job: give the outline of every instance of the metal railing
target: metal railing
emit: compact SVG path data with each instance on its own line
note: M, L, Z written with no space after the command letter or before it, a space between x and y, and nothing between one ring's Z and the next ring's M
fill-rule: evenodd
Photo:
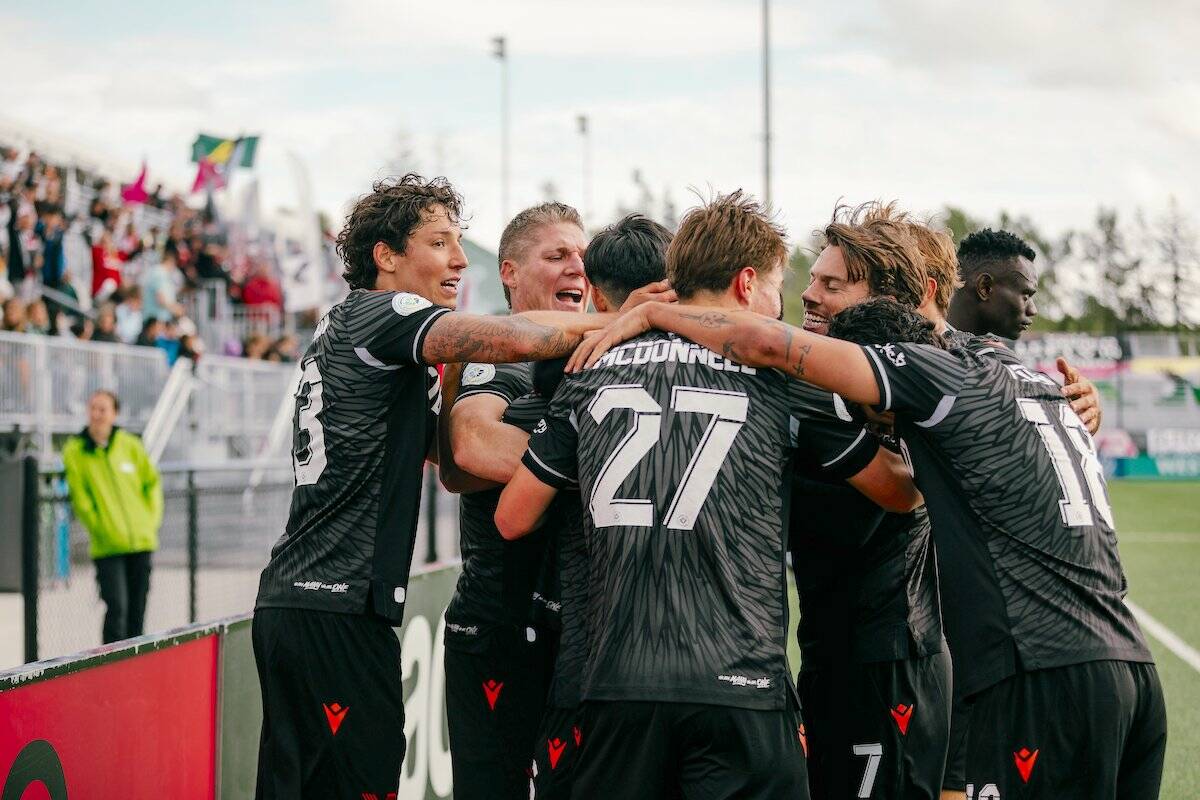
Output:
M163 464L160 471L164 493L164 514L153 564L145 624L148 633L253 610L261 569L266 565L271 547L285 529L293 486L291 463L277 462L195 465ZM36 563L31 568L38 576L32 597L23 598L30 612L23 635L25 661L66 654L99 645L104 608L99 599L93 563L88 555L88 535L72 513L63 472L44 469L37 480ZM414 555L414 567L457 556L457 499L439 490L432 468L426 476L426 489ZM0 643L0 661L16 662L10 652L22 646L20 638ZM250 487L249 476L255 468L264 474L257 486Z
M186 313L196 324L198 332L210 352L223 354L227 345L234 343L243 343L250 335L258 333L274 338L282 334L284 329L284 320L277 308L270 306L242 306L234 304L227 295L227 284L220 280L206 280L194 291L183 298Z
M40 335L0 332L0 429L19 430L36 435L41 453L51 453L51 435L77 431L85 425L87 400L96 389L112 389L121 399L121 422L138 431L146 424L169 373L164 353L158 348L84 342Z

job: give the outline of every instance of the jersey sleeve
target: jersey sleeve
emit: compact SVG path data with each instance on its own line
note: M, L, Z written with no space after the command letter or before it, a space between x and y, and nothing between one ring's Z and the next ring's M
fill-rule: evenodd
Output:
M393 369L408 365L425 364L421 352L424 340L434 320L451 309L435 305L422 296L410 293L389 291L370 291L365 293L349 316L349 333L356 354L366 364L382 369Z
M573 399L578 393L576 389L580 379L569 376L559 388L545 416L535 426L522 462L543 483L556 488L575 488L578 484L578 462L577 455L578 433L576 416L573 409Z
M893 411L921 427L933 427L948 415L964 383L967 368L959 356L931 345L907 343L862 346L877 381L881 400L877 410Z
M856 474L868 465L875 456L879 446L877 441L860 422L854 420L842 399L838 396L797 381L790 381L792 438L796 451L796 473L803 476L831 480L843 480Z
M460 383L460 388L456 403L472 396L484 394L498 396L508 404L531 391L532 385L529 366L525 364L492 364L470 363L464 367Z

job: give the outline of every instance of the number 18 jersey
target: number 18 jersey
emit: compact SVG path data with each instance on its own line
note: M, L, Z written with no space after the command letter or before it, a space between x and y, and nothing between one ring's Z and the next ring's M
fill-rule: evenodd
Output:
M776 372L741 366L674 334L650 332L608 352L593 368L563 381L543 422L536 428L523 462L544 482L557 487L579 486L588 556L586 624L589 650L582 684L584 700L631 700L706 703L757 709L782 709L788 701L785 553L792 457L800 456L831 469L869 461L879 446L860 427L837 420L830 398Z
M911 453L917 484L927 501L938 558L946 634L954 658L955 694L967 697L1021 670L1044 669L1097 660L1152 661L1140 629L1123 600L1126 589L1104 477L1089 434L1050 378L1028 370L1006 348L978 346L948 351L918 343L864 346L878 383L883 409L896 411L897 430Z

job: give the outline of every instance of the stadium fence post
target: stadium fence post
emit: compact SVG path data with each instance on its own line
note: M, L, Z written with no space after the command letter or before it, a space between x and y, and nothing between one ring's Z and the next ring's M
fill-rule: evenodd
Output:
M24 603L24 658L27 663L38 661L38 610L39 588L39 475L37 459L28 454L23 460L22 569L22 591Z
M425 482L426 498L427 534L425 559L426 563L432 563L438 561L437 542L437 512L438 478L436 469L430 468Z
M189 623L195 623L197 619L197 582L198 560L198 501L194 470L188 470L187 475L187 546Z

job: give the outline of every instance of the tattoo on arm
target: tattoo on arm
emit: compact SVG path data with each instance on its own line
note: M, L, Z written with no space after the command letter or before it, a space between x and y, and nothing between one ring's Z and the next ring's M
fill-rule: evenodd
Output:
M791 372L798 377L803 377L805 374L804 363L805 359L812 349L812 344L805 344L798 347L798 355L795 363L790 365Z
M569 354L583 337L579 335L565 333L558 328L539 324L521 316L499 317L446 314L434 322L424 342L423 353L427 362L504 362L547 359Z
M710 311L701 313L682 313L681 317L698 322L702 327L709 328L713 328L726 327L734 324L725 313L716 311Z

